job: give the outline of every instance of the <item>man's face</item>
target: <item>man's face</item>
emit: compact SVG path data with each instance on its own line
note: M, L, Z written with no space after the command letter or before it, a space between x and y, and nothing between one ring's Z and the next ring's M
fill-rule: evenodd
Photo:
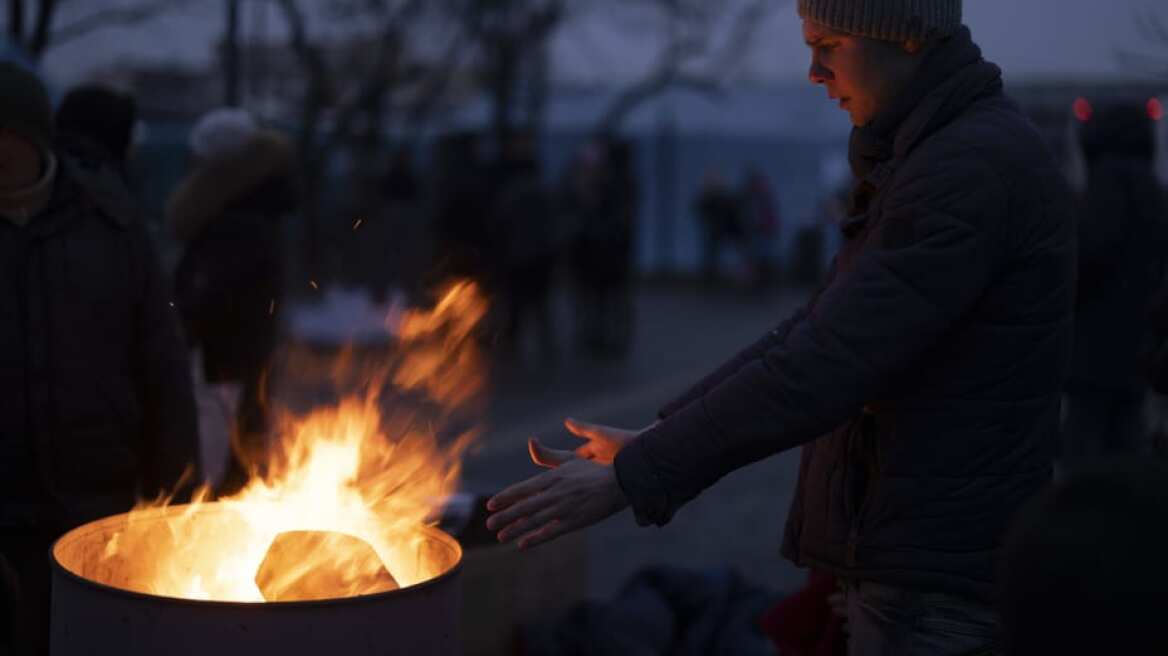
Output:
M853 125L860 127L868 124L904 87L915 72L919 59L908 52L912 46L890 43L843 33L806 19L802 22L804 39L811 51L811 63L809 74L811 83L825 86L830 98L838 101L841 108L849 113Z
M36 145L31 141L20 134L11 130L0 128L0 190L8 190L21 189L35 184L40 176L41 168L41 155Z

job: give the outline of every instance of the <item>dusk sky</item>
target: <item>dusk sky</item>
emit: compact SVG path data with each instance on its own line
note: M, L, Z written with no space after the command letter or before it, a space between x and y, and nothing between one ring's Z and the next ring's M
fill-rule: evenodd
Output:
M1157 52L1156 46L1141 38L1137 24L1141 11L1162 3L1151 0L970 0L965 3L966 21L988 58L1002 65L1010 78L1139 76L1137 71L1123 70L1115 54L1119 48ZM108 29L53 50L45 60L46 73L62 85L76 82L122 59L143 59L198 67L210 64L211 44L222 29L221 2L192 2L187 9L126 29ZM649 62L657 49L651 34L630 38L628 32L613 31L611 24L599 19L566 29L555 46L557 76L564 80L598 82L630 77ZM772 14L760 30L740 76L760 83L798 81L805 74L807 57L792 2L788 2ZM267 21L269 38L282 39L281 21L273 8ZM256 24L256 11L249 9L244 12L245 27ZM89 0L71 7L91 7L90 2L107 1L118 5L118 0ZM1158 49L1168 63L1168 43Z

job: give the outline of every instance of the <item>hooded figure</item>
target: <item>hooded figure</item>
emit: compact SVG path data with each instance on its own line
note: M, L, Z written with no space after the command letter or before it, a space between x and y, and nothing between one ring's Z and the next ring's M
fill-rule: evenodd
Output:
M283 293L282 221L296 207L293 180L294 155L291 145L283 136L260 128L247 114L238 110L217 110L198 122L192 132L190 143L195 165L167 203L166 220L174 235L186 245L176 273L176 292L192 345L201 350L204 375L208 383L242 382L243 391L232 436L233 454L221 492L230 491L244 482L248 464L262 447L267 421L262 394L264 373L276 344Z

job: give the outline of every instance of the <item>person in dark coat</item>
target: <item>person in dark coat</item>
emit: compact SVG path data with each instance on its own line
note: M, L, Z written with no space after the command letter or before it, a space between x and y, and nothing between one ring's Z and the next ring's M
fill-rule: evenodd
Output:
M664 525L684 505L721 477L759 459L803 445L800 473L783 540L783 555L800 565L831 573L845 584L850 654L963 654L993 648L999 633L995 571L1007 522L1022 503L1050 482L1058 443L1060 402L1072 345L1076 234L1066 182L1037 131L1003 92L1000 68L986 61L961 22L960 0L936 0L926 5L874 0L799 0L805 39L813 52L810 76L848 111L854 125L849 152L857 182L832 276L804 308L663 409L657 422L640 432L570 424L588 442L575 452L551 451L533 442L533 459L556 468L505 490L489 501L489 528L527 548L631 507L640 525Z
M576 215L572 249L572 266L577 288L578 345L592 354L607 357L626 355L632 344L634 317L632 293L634 231L640 200L635 174L634 150L629 142L606 136L590 144L582 154L566 209Z
M763 289L774 282L780 265L777 255L782 225L780 208L769 179L761 168L753 167L747 171L746 178L741 190L742 225L746 233L752 269L753 284L756 289Z
M263 452L269 420L263 393L267 367L276 346L284 293L282 227L284 219L296 208L296 193L293 180L294 158L291 144L279 133L261 128L243 110L215 110L196 123L190 139L196 166L169 199L165 216L174 235L186 245L176 272L176 293L192 345L201 350L203 371L207 383L241 383L242 392L231 435L232 453L219 492L224 495L240 489L257 457Z
M145 227L131 208L112 201L123 197L100 188L106 172L81 167L51 150L51 112L47 94L36 77L10 64L0 64L0 398L0 572L8 573L0 588L16 596L2 603L13 612L2 619L0 652L24 654L47 654L49 573L48 545L65 530L103 516L128 511L138 497L151 498L175 488L186 470L197 465L197 425L189 366L166 285Z
M492 193L487 182L489 171L480 158L478 137L472 133L456 133L440 140L436 147L435 174L431 191L433 219L436 242L436 253L440 259L435 264L435 282L451 278L470 278L487 288L492 288L495 281L491 278L490 227L492 223L491 206Z
M504 186L500 191L494 214L496 219L494 240L496 256L501 260L506 293L507 318L503 335L507 348L521 350L523 328L529 319L535 324L543 357L550 360L556 356L556 340L551 308L551 284L556 262L558 231L551 196L542 179L533 136L528 134L514 135L505 154Z
M740 199L736 198L719 172L712 170L706 173L701 192L695 202L695 210L700 221L703 238L703 275L707 282L717 281L720 277L720 263L723 247L727 242L735 245L743 254L747 252Z
M137 104L132 95L99 85L82 85L71 90L65 95L54 117L57 148L83 159L100 159L106 163L124 179L128 179L128 167L133 146L134 129L137 122Z
M1071 374L1067 387L1063 461L1072 468L1106 455L1145 450L1148 434L1143 412L1147 386L1140 358L1148 331L1147 310L1152 297L1164 281L1164 266L1168 251L1165 229L1168 224L1168 208L1155 174L1154 126L1142 103L1125 103L1099 109L1082 131L1082 144L1088 167L1088 183L1079 220L1079 263L1074 352Z

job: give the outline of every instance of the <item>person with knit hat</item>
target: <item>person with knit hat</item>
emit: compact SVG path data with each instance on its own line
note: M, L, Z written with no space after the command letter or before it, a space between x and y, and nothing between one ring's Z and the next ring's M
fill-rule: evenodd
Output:
M204 378L211 385L237 385L242 390L230 436L232 448L218 492L236 492L246 481L255 459L263 452L268 424L263 378L277 341L284 294L282 232L283 221L296 207L294 147L279 132L261 127L248 112L234 107L213 110L198 120L188 136L193 168L167 201L166 222L173 235L185 246L175 276L177 301L192 347L200 351Z
M49 589L48 548L62 532L85 522L131 509L136 499L174 491L185 473L197 464L196 416L188 361L179 334L179 324L145 226L115 195L100 187L101 171L76 168L71 160L54 152L50 104L44 88L33 75L13 65L0 63L0 399L0 549L1 607L10 612L0 619L0 653L47 654Z
M502 491L490 501L489 529L528 548L631 507L640 525L664 525L687 502L730 472L773 454L802 446L801 468L781 550L789 560L834 576L844 588L850 655L992 653L998 637L996 568L1005 529L1016 508L1051 481L1059 431L1060 393L1068 369L1075 290L1075 233L1066 182L1040 136L1003 90L1002 71L984 59L962 19L962 0L798 0L810 60L809 77L851 117L850 165L856 181L842 228L845 238L826 282L802 309L662 409L655 424L636 432L569 421L568 429L586 442L573 452L552 450L533 440L531 458L550 470Z

